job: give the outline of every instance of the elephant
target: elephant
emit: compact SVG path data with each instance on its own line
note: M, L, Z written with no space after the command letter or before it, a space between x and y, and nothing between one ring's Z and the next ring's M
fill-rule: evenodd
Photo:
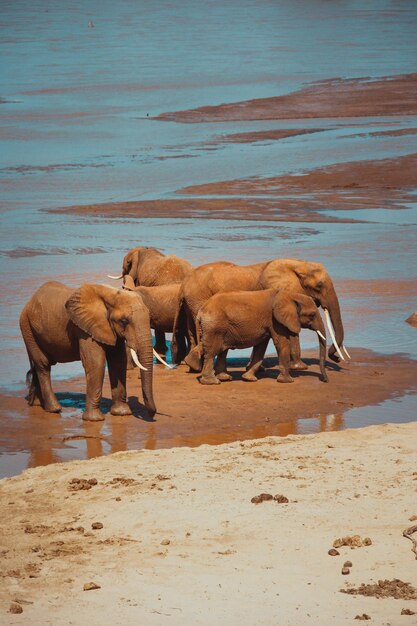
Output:
M104 419L100 406L106 359L108 366L112 397L111 414L116 415L130 415L131 411L126 401L126 358L125 343L134 351L138 353L140 361L143 399L150 417L156 413L153 391L153 355L149 312L142 299L138 294L98 284L85 284L74 290L59 282L51 281L41 286L23 308L19 322L30 363L27 379L29 388L28 401L30 405L40 403L45 411L54 413L61 412L61 407L52 389L50 373L52 364L81 360L86 374L86 408L82 416L84 420L99 421Z
M135 287L133 280L129 275L126 275L123 288L138 293L148 309L150 316L150 326L156 332L163 333L167 332L171 333L173 329L175 314L180 296L181 290L181 284L171 284L151 287L141 286ZM180 348L185 355L186 350L185 339L185 328L180 328L178 334L179 338L179 342L183 341L184 343ZM154 353L157 359L161 361L166 367L171 367L161 358L155 349ZM128 352L128 367L129 369L130 352Z
M180 284L184 279L193 269L191 264L187 261L175 255L166 255L155 248L151 247L136 247L128 252L123 259L122 272L119 276L114 276L108 275L109 278L117 280L123 278L124 282L128 276L133 280L135 286L140 286L153 287L174 284ZM165 355L167 351L167 347L165 339L165 332L155 328L155 349L158 354ZM171 327L168 331L173 331Z
M343 347L346 357L351 358L343 345L344 333L338 298L330 277L323 264L295 259L276 259L262 263L245 266L241 266L225 261L210 263L197 267L184 279L174 329L172 350L174 362L181 362L175 346L177 329L181 316L185 316L190 349L185 361L193 371L201 371L200 348L197 344L195 322L199 309L213 295L220 292L235 291L254 291L271 288L285 290L290 294L303 293L312 297L317 305L323 307L333 343L328 352L329 357L336 362L346 359L338 346ZM291 368L296 369L306 369L306 365L301 361L298 335L291 336Z
M317 332L320 346L320 370L323 383L328 381L325 367L326 341L324 325L314 299L301 293L290 294L286 291L269 289L260 291L218 293L210 298L200 309L197 315L197 334L201 342L203 363L202 374L198 381L204 385L215 384L233 379L227 372L226 359L228 349L254 347L249 365L242 377L245 381L256 382L256 373L261 366L269 340L273 340L279 359L280 372L276 382L289 383L294 381L289 372L291 351L290 338L299 334L301 328L308 328ZM218 357L214 369L214 357Z

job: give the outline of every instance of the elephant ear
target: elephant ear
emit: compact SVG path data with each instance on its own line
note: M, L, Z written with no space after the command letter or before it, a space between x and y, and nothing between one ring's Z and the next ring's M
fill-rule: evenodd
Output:
M81 288L77 289L70 297L65 304L66 309L72 322L98 342L114 346L118 337L109 321L109 312L108 307L111 307L117 293L116 289L100 285L84 284Z
M124 276L128 275L132 278L136 286L137 282L138 268L139 264L141 248L135 248L126 254L123 260L123 274Z
M276 320L287 328L291 332L297 334L300 332L301 328L297 305L293 298L287 294L282 292L278 292L274 300L273 311L273 315Z

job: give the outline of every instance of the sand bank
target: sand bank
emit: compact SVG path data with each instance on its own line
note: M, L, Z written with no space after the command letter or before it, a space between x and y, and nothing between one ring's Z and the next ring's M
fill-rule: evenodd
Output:
M402 425L386 425L335 433L256 440L219 446L119 453L97 459L36 468L0 482L2 574L1 597L2 624L98 625L139 623L148 624L229 624L254 625L353 624L356 616L366 614L377 625L415 624L415 615L401 615L402 610L417 611L417 570L411 542L402 535L416 516L416 459L417 423ZM346 594L339 591L394 578L413 585L414 589L394 583L401 599ZM336 539L357 535L372 542L359 548L338 547L338 557L327 554ZM255 505L250 499L262 493L285 496L289 503L270 500ZM23 609L22 615L7 613L13 600ZM352 563L346 576L340 573L346 560ZM84 592L86 583L95 583L99 588Z
M49 209L49 213L64 213L104 217L143 218L153 217L182 218L197 217L221 219L309 222L359 222L354 216L341 218L334 214L329 215L321 211L372 209L400 209L415 201L414 190L417 186L417 153L404 156L384 159L347 162L311 170L295 175L291 174L271 177L253 177L191 186L178 190L177 194L186 197L141 201L131 201L72 206L58 209Z
M413 73L373 79L368 77L346 79L334 78L312 83L295 92L285 95L203 107L189 110L162 113L154 119L188 123L263 120L358 117L398 115L415 115L417 111L417 74Z

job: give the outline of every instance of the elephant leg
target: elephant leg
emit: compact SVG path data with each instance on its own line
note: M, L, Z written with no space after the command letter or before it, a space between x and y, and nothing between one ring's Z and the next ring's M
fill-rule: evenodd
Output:
M215 376L214 364L214 360L217 355L222 352L221 340L219 340L214 334L207 333L202 346L203 360L202 374L199 378L199 382L204 385L211 385L220 384L221 381Z
M157 353L164 358L165 358L168 349L166 343L165 337L165 333L164 332L159 330L155 330L155 344L154 348Z
M308 368L307 364L301 360L301 355L299 335L290 337L291 353L290 369L301 370L307 370Z
M105 419L100 409L100 403L102 396L102 388L103 384L106 358L105 350L94 340L90 337L80 339L80 356L85 371L86 379L86 407L81 419L88 421L102 421Z
M41 404L45 411L53 413L59 413L62 409L62 407L58 401L53 391L51 383L51 365L48 363L38 364L34 363L34 373L33 375L37 377L39 388Z
M198 372L202 371L201 358L201 344L197 344L197 340L196 323L192 316L191 312L187 310L187 323L189 346L189 352L183 361L189 366L191 371Z
M263 360L267 347L269 341L269 337L267 339L255 346L252 351L251 359L246 369L246 372L242 375L242 379L246 381L253 382L257 381L256 373L261 369Z
M291 346L290 339L282 336L278 336L273 339L278 355L279 359L279 366L280 372L277 378L277 382L284 383L291 383L295 380L291 377L289 372L290 366Z
M30 363L30 369L27 375L27 380L29 387L29 391L27 399L30 406L40 403L43 409L48 412L59 413L62 409L52 389L50 373L51 369L51 363L49 359L46 355L40 348L34 335L27 316L23 316L21 320L21 328Z
M218 379L222 382L231 381L232 377L227 371L227 359L228 349L221 351L217 358L215 368L215 374Z
M131 415L131 409L127 403L126 384L126 349L124 341L117 339L116 346L106 349L106 354L110 383L111 387L112 401L111 414L120 416Z

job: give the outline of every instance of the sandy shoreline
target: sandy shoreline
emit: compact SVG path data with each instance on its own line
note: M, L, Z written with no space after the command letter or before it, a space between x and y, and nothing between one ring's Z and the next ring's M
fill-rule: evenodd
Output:
M345 413L354 408L367 407L364 420L371 419L380 402L417 393L417 362L402 355L384 355L349 346L353 362L337 365L328 361L329 384L319 381L317 350L303 351L304 357L310 368L305 372L294 373L294 384L282 385L276 383L277 371L276 359L270 358L265 361L266 369L255 384L240 380L247 359L236 360L228 367L234 381L217 386L203 386L198 383L196 374L190 374L185 364L172 371L157 365L154 369L154 393L158 410L154 420L150 420L143 406L137 370L128 371L128 393L132 416L120 417L110 415L111 396L107 374L104 383L102 407L106 418L104 422L83 422L81 416L85 399L85 377L79 377L67 380L57 380L52 371L53 386L63 407L62 415L47 414L38 406L29 407L25 399L26 389L7 395L0 395L2 410L0 414L0 446L8 455L1 468L10 467L3 475L12 475L27 466L32 467L75 458L89 458L113 452L186 446L195 447L204 444L220 444L275 435L281 436L297 434L310 427L319 430L342 430L351 424L345 418Z
M1 618L2 624L100 625L110 623L183 624L234 624L327 625L355 623L354 616L368 614L375 625L415 624L415 616L401 615L401 610L417 611L417 599L376 598L340 593L340 589L396 578L417 586L417 569L411 543L402 534L416 514L416 457L417 423L401 425L385 425L335 433L257 440L218 446L118 453L111 456L33 469L0 483L2 555ZM341 547L337 557L327 555L335 539L354 535L371 538L372 545L358 548ZM253 505L251 498L263 492L283 495L290 501L286 504L268 501ZM7 613L11 602L18 600L23 614ZM87 491L72 479L98 481ZM353 562L348 576L340 573L345 560ZM101 589L83 591L84 583L95 582ZM91 530L94 522L102 523L102 529Z

